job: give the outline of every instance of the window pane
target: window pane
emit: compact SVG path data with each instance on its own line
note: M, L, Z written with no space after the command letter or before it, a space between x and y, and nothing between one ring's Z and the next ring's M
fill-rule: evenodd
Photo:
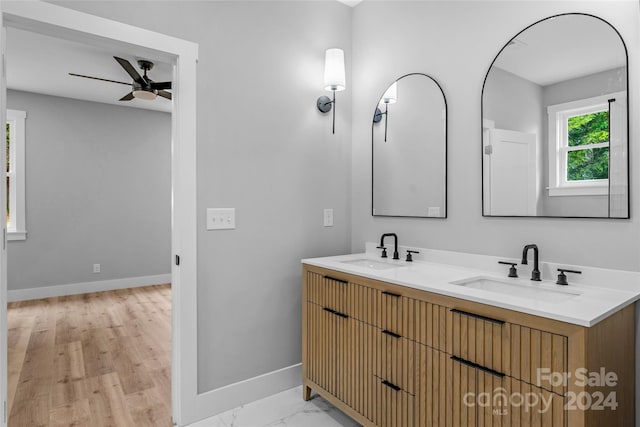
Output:
M607 142L609 141L609 115L608 111L598 112L568 118L568 144L570 147Z
M600 179L608 179L609 173L609 147L600 148L577 150L568 152L567 163L567 181L593 180Z

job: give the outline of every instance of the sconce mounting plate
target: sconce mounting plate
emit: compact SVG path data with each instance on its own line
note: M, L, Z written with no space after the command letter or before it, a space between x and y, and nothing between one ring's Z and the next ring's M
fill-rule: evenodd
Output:
M382 119L383 114L380 108L376 108L375 113L373 117L373 123L379 123Z
M332 102L330 98L326 96L322 96L317 99L317 106L318 110L324 113L331 111L332 107Z

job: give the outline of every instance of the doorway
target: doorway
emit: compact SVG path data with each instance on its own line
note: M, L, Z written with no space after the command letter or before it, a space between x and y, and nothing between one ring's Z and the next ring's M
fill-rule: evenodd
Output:
M39 2L4 2L2 6L2 33L0 43L4 57L6 33L5 28L9 26L70 40L89 41L97 46L117 47L131 51L135 50L137 56L159 57L173 64L174 112L172 116L171 185L171 201L172 205L171 222L171 281L173 289L172 308L172 367L171 371L172 415L174 422L179 425L187 424L194 420L194 411L197 399L197 376L195 359L197 347L195 331L196 327L196 183L195 168L196 78L197 44L53 5ZM0 255L0 324L0 379L0 396L5 404L5 416L2 424L6 426L7 368L7 337L6 308L7 294L6 237ZM6 117L6 81L3 70L0 91L0 115ZM0 217L0 224L6 224L6 211ZM0 203L6 203L6 194L0 198ZM6 236L6 226L2 234Z

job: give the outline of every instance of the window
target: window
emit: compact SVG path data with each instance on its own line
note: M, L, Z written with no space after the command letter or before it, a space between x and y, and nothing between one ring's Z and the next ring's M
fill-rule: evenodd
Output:
M617 96L625 96L621 94L610 94L552 106L548 107L549 131L548 135L549 147L549 196L604 195L609 194L609 139L610 135L609 102Z
M6 135L6 153L7 167L6 174L7 208L7 222L8 240L26 240L25 209L25 125L26 113L23 111L11 110L7 110Z

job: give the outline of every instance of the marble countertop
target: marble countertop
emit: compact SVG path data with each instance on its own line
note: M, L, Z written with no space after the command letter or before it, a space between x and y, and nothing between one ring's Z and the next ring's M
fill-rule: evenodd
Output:
M588 327L594 325L605 318L640 299L640 286L617 288L594 286L590 284L570 284L566 286L556 285L554 281L544 280L540 282L533 282L525 278L506 278L506 271L502 276L489 269L485 270L422 260L411 261L384 259L369 253L355 254L306 259L302 263L422 290L557 320ZM486 277L514 284L514 293L505 293L471 288L451 283L476 277ZM557 290L561 292L578 294L569 298L532 298L518 295L518 288ZM394 264L394 268L383 269L379 270L347 262L363 259Z

